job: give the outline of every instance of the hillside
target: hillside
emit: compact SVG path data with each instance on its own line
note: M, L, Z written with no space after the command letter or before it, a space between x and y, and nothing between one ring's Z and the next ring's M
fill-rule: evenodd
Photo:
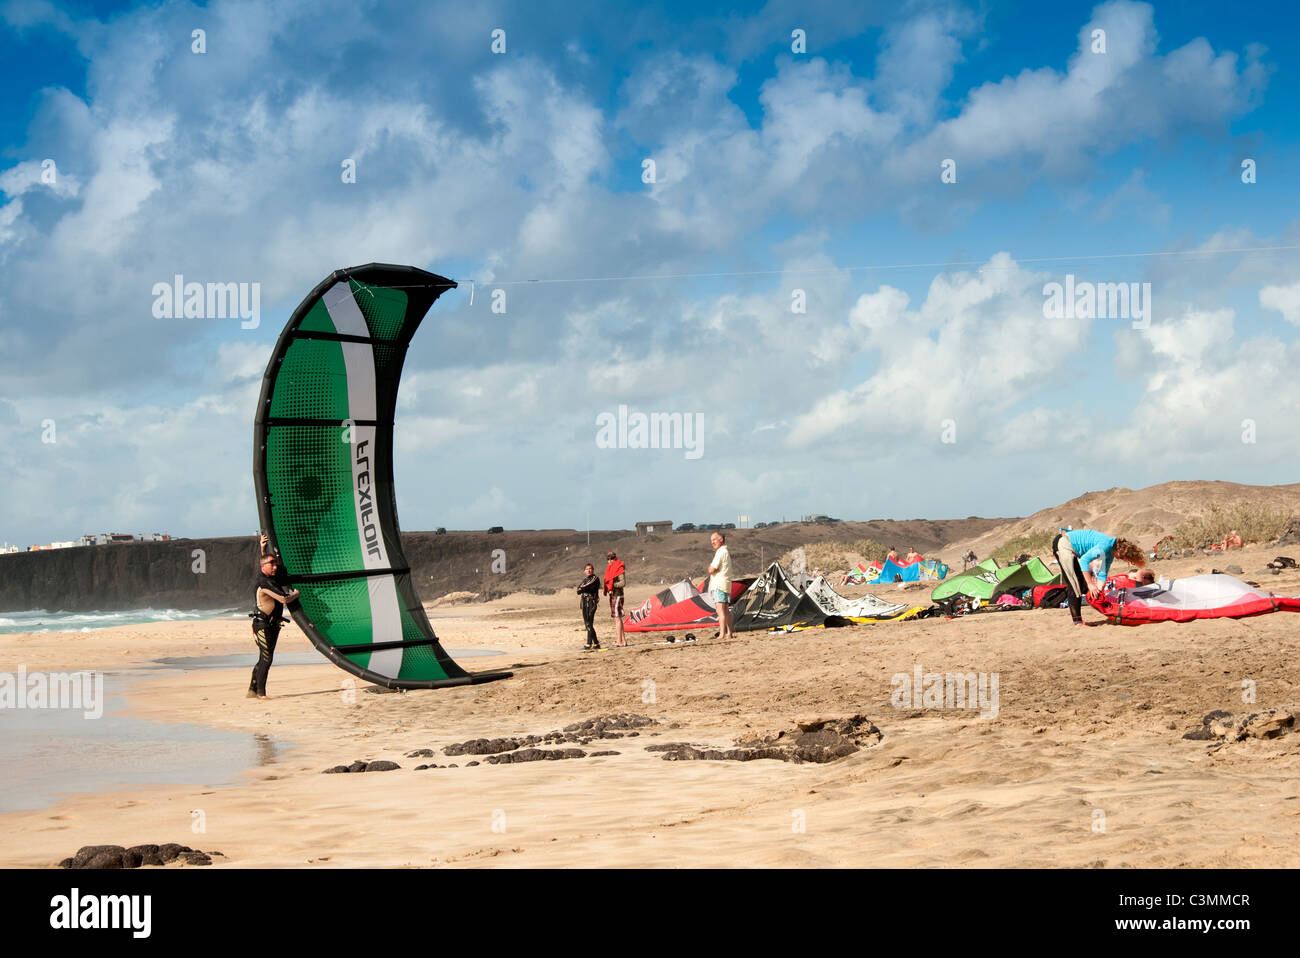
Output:
M0 611L103 611L144 608L216 609L251 606L251 587L257 550L252 536L83 547L0 556ZM585 561L604 567L604 554L613 549L626 561L631 585L657 584L703 574L712 553L707 532L693 532L639 537L632 531L594 531L590 534L573 530L514 530L499 534L453 531L441 536L426 532L403 533L403 545L422 600L429 602L451 592L473 592L484 598L531 590L550 591L577 586ZM757 530L728 530L728 542L739 574L752 574L794 547L811 543L872 538L898 546L932 550L951 538L977 536L1009 520L973 518L954 520L924 520L789 524ZM493 573L494 549L504 552L505 573ZM205 572L194 572L196 550L202 550Z
M1109 534L1131 538L1145 548L1150 548L1162 535L1171 534L1183 522L1207 515L1214 507L1231 508L1244 505L1285 511L1290 515L1300 515L1300 484L1259 486L1217 481L1174 481L1135 490L1120 487L1085 494L1062 504L1039 510L1026 518L1011 520L973 536L956 538L945 545L945 553L960 555L971 548L982 558L1008 539L1038 530L1055 530L1063 526L1099 529Z
M971 548L982 558L1011 537L1062 526L1091 527L1134 538L1145 548L1186 520L1206 515L1213 507L1260 506L1300 516L1300 485L1261 486L1199 481L1171 482L1137 490L1118 488L1086 494L1021 519L987 518L820 523L788 523L769 528L727 531L728 541L738 575L753 574L797 546L872 539L903 551L910 547L960 568L960 555ZM241 608L250 606L255 547L251 536L88 547L0 556L0 611L105 611L148 607L192 609ZM450 593L467 592L485 599L523 591L548 592L575 587L588 560L603 570L605 553L613 549L627 562L630 586L656 585L702 576L711 555L708 532L639 536L630 531L594 531L590 534L573 530L513 530L494 535L484 532L404 533L403 543L421 598L428 603ZM493 572L494 550L502 551L505 572ZM195 573L195 550L202 550L207 570Z

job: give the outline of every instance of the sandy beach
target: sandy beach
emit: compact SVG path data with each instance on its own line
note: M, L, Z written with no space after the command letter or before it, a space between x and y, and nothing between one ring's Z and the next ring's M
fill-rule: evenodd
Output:
M177 842L224 853L215 867L376 866L666 867L983 866L1008 867L1293 867L1300 862L1300 733L1226 744L1183 739L1213 709L1240 714L1300 702L1296 617L1282 613L1242 619L1118 628L1088 609L1089 629L1072 628L1065 611L1019 611L782 634L746 633L730 641L664 644L662 635L631 635L632 648L584 655L577 602L569 596L516 595L492 602L439 608L434 623L445 647L505 653L462 660L471 671L512 668L516 677L479 686L404 693L349 688L347 675L327 664L273 667L267 700L248 700L246 668L140 672L127 693L131 714L153 722L198 724L292 743L227 787L164 785L68 796L55 807L1 815L0 866L51 867L83 845ZM147 666L162 657L248 653L248 624L232 619L0 637L0 653L9 668L110 670ZM676 742L726 749L738 740L791 729L798 720L863 715L880 730L880 742L832 763L669 761L646 746ZM442 747L469 739L537 735L609 714L637 714L656 720L633 734L581 746L618 755L492 766L481 756L444 756ZM892 675L925 671L997 673L1000 693L995 718L970 709L894 708ZM357 760L397 762L395 771L322 776L323 769ZM1158 563L1161 576L1210 571L1210 558ZM1300 594L1300 573L1290 570L1260 583L1278 594ZM1249 579L1273 554L1258 547L1234 554ZM277 654L311 650L299 630L287 627ZM929 591L883 589L876 594L924 601ZM1243 704L1243 681L1255 682L1256 702ZM193 810L202 810L206 832L191 832ZM416 749L433 749L435 757L407 758ZM630 604L653 590L631 588Z

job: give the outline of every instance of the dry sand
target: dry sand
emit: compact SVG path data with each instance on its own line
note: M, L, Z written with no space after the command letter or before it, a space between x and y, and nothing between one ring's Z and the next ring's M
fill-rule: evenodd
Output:
M474 687L401 694L344 693L345 674L329 666L273 667L268 701L245 699L246 669L164 672L138 682L129 698L134 715L160 722L187 722L276 736L297 746L230 787L158 785L118 792L71 796L54 808L0 815L0 866L49 866L85 845L176 841L225 854L216 867L300 866L1098 866L1293 867L1300 863L1300 733L1218 747L1181 738L1214 708L1239 713L1300 701L1296 614L1130 628L1109 626L1088 609L1089 629L1072 628L1064 611L1011 612L778 635L748 633L727 642L663 645L661 636L632 635L633 648L584 655L577 603L571 597L521 595L483 605L442 608L465 616L434 622L446 647L503 650L504 656L463 660L472 671L514 667L515 678ZM0 636L0 669L106 669L147 664L158 657L251 651L246 622L214 620L67 634ZM866 714L884 734L879 744L831 764L668 762L644 746L673 740L728 747L739 736L788 728L798 716ZM465 767L474 757L443 757L440 747L472 738L546 733L579 720L614 712L646 714L661 722L638 736L587 745L620 753L601 758ZM972 671L999 675L999 712L994 719L963 710L900 710L891 706L891 677L918 664L927 672ZM1252 549L1226 557L1157 563L1161 575L1183 575L1231 562L1278 594L1300 594L1300 573L1255 576L1276 550ZM322 776L323 768L356 760L396 760L399 771ZM309 650L301 632L289 626L278 651ZM191 833L191 809L204 810L206 834ZM1257 702L1242 704L1242 680L1256 682ZM425 747L440 749L436 758L409 759L403 753ZM430 761L459 767L414 771ZM632 605L651 593L631 589Z

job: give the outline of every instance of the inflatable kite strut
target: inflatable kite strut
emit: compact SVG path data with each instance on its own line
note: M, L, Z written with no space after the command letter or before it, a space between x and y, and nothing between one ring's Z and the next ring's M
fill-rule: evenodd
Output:
M408 345L432 303L456 282L409 266L371 264L337 271L317 286L295 310L278 340L265 373L255 421L254 479L261 524L300 598L288 607L295 621L316 647L344 671L388 688L418 689L477 683L511 676L509 672L468 674L442 648L415 591L401 544L393 480L392 443L397 390Z

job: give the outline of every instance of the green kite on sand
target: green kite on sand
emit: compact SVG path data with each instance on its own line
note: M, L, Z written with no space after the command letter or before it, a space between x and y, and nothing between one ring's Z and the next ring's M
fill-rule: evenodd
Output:
M384 687L410 689L471 684L510 676L508 672L469 674L450 658L440 644L415 591L398 526L392 462L394 414L401 371L410 340L433 302L456 282L412 267L373 264L334 271L299 304L279 337L266 370L255 419L254 478L261 524L279 554L289 582L302 594L288 609L315 647L343 670Z
M997 594L1014 589L1032 588L1039 585L1058 584L1061 580L1060 573L1053 574L1039 558L1033 557L1025 562L1002 567L996 559L990 558L984 560L967 572L944 581L931 592L931 600L936 603L954 596L961 595L987 602L993 601Z

